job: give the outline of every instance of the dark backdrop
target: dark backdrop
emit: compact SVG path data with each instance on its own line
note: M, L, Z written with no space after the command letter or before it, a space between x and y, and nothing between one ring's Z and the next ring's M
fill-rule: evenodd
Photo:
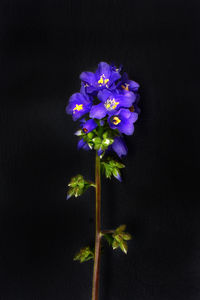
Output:
M1 71L0 182L0 300L38 300L91 299L92 262L81 264L73 261L73 255L79 248L92 242L94 234L94 192L90 191L81 198L66 201L67 184L71 176L81 173L91 179L94 174L94 154L76 150L77 139L73 134L77 126L64 111L70 95L79 90L79 74L85 70L94 70L100 61L122 63L132 79L141 83L141 115L135 127L134 135L126 139L130 153L124 160L126 166L123 183L103 181L102 202L103 228L110 228L126 223L134 239L129 244L128 255L106 248L102 257L100 300L129 300L196 300L200 299L200 207L198 194L199 186L199 151L198 147L199 129L199 28L200 6L199 1L168 0L124 1L111 0L93 1L26 1L2 0L0 14Z

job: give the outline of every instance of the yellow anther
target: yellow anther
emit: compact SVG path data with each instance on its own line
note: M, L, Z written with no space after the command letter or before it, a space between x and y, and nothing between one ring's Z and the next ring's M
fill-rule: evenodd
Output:
M112 120L112 122L114 125L118 125L121 121L117 116L114 116Z
M106 83L109 82L109 79L106 79L104 73L102 76L101 74L99 81L98 79L98 83L100 86L108 84Z
M83 104L79 104L79 106L77 103L73 110L74 114L76 112L74 111L79 111L83 109Z
M129 84L125 83L125 85L121 85L121 86L124 90L129 91Z
M104 104L105 108L110 111L111 110L115 109L119 103L120 102L116 102L115 99L112 99L108 98Z
M119 103L120 102L115 102L113 106L112 107L114 110L116 108Z

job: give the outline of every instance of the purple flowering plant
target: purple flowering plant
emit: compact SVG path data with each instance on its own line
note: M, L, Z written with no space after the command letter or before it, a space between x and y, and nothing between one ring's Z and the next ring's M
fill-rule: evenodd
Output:
M79 138L78 145L78 149L83 149L89 151L94 149L96 153L95 170L95 182L86 180L82 175L78 175L72 178L68 185L69 189L67 195L67 199L80 196L90 187L94 187L96 191L96 226L95 243L94 247L87 246L83 248L75 255L74 259L82 263L91 259L94 260L93 282L92 293L92 300L98 300L99 288L101 241L103 237L113 249L120 248L126 255L128 250L127 241L131 239L131 235L125 231L127 225L121 225L115 229L109 230L102 230L101 221L101 172L109 179L113 177L120 181L122 180L120 170L126 166L121 162L121 157L127 155L128 150L124 140L124 135L132 135L134 131L134 123L137 121L140 110L138 106L139 96L138 92L139 84L134 81L129 79L127 74L122 72L122 67L117 68L113 64L109 64L105 62L100 62L97 69L94 73L86 71L80 74L81 84L80 92L73 94L70 98L66 110L67 114L72 115L73 120L79 122L79 128L75 134ZM118 156L120 160L114 157ZM114 151L116 155L112 155Z

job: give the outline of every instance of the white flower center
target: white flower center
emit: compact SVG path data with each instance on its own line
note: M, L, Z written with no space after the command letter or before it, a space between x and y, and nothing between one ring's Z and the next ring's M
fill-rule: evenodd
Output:
M109 111L114 110L117 106L119 103L120 102L116 102L114 98L108 98L104 104L105 108Z

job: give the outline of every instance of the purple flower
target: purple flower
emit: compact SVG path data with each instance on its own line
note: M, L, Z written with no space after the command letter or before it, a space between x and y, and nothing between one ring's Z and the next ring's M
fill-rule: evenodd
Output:
M98 156L102 156L101 155L104 151L100 148L97 152Z
M127 92L123 94L118 93L120 92L114 91L110 91L106 89L98 92L98 99L102 102L100 103L92 106L90 113L90 117L92 118L101 119L105 117L107 115L111 115L116 114L119 109L123 107L130 108L134 102L136 98L135 94L131 92Z
M121 156L126 155L127 155L128 150L126 145L122 137L116 137L114 140L113 144L111 146L113 150L114 151L115 151L117 155L121 158Z
M138 114L134 112L132 112L128 109L120 109L116 114L111 116L108 118L108 122L110 126L110 128L114 129L118 129L121 133L123 133L127 135L132 135L134 131L134 127L133 123L137 120L138 116Z
M81 148L87 151L90 150L90 149L87 143L82 139L80 139L77 146L79 150L80 148L81 150Z
M92 119L87 120L89 121L85 121L85 123L82 123L82 129L84 133L88 133L92 131L97 127L97 123Z
M114 89L115 87L115 81L119 79L122 76L119 74L119 70L110 65L105 62L100 62L97 69L95 73L91 72L83 72L80 74L80 78L83 82L83 86L86 90L86 92L90 94L91 93L99 91L101 89L105 88Z
M128 91L137 92L140 86L137 82L133 81L128 79L128 77L127 73L123 73L122 77L120 81L117 85L117 88L123 91L124 92Z
M90 97L88 95L79 93L75 93L70 97L68 106L66 107L66 111L68 114L72 114L73 120L75 121L90 111L92 105L92 101Z
M122 179L120 173L118 171L114 174L113 174L116 179L121 182L122 182Z

